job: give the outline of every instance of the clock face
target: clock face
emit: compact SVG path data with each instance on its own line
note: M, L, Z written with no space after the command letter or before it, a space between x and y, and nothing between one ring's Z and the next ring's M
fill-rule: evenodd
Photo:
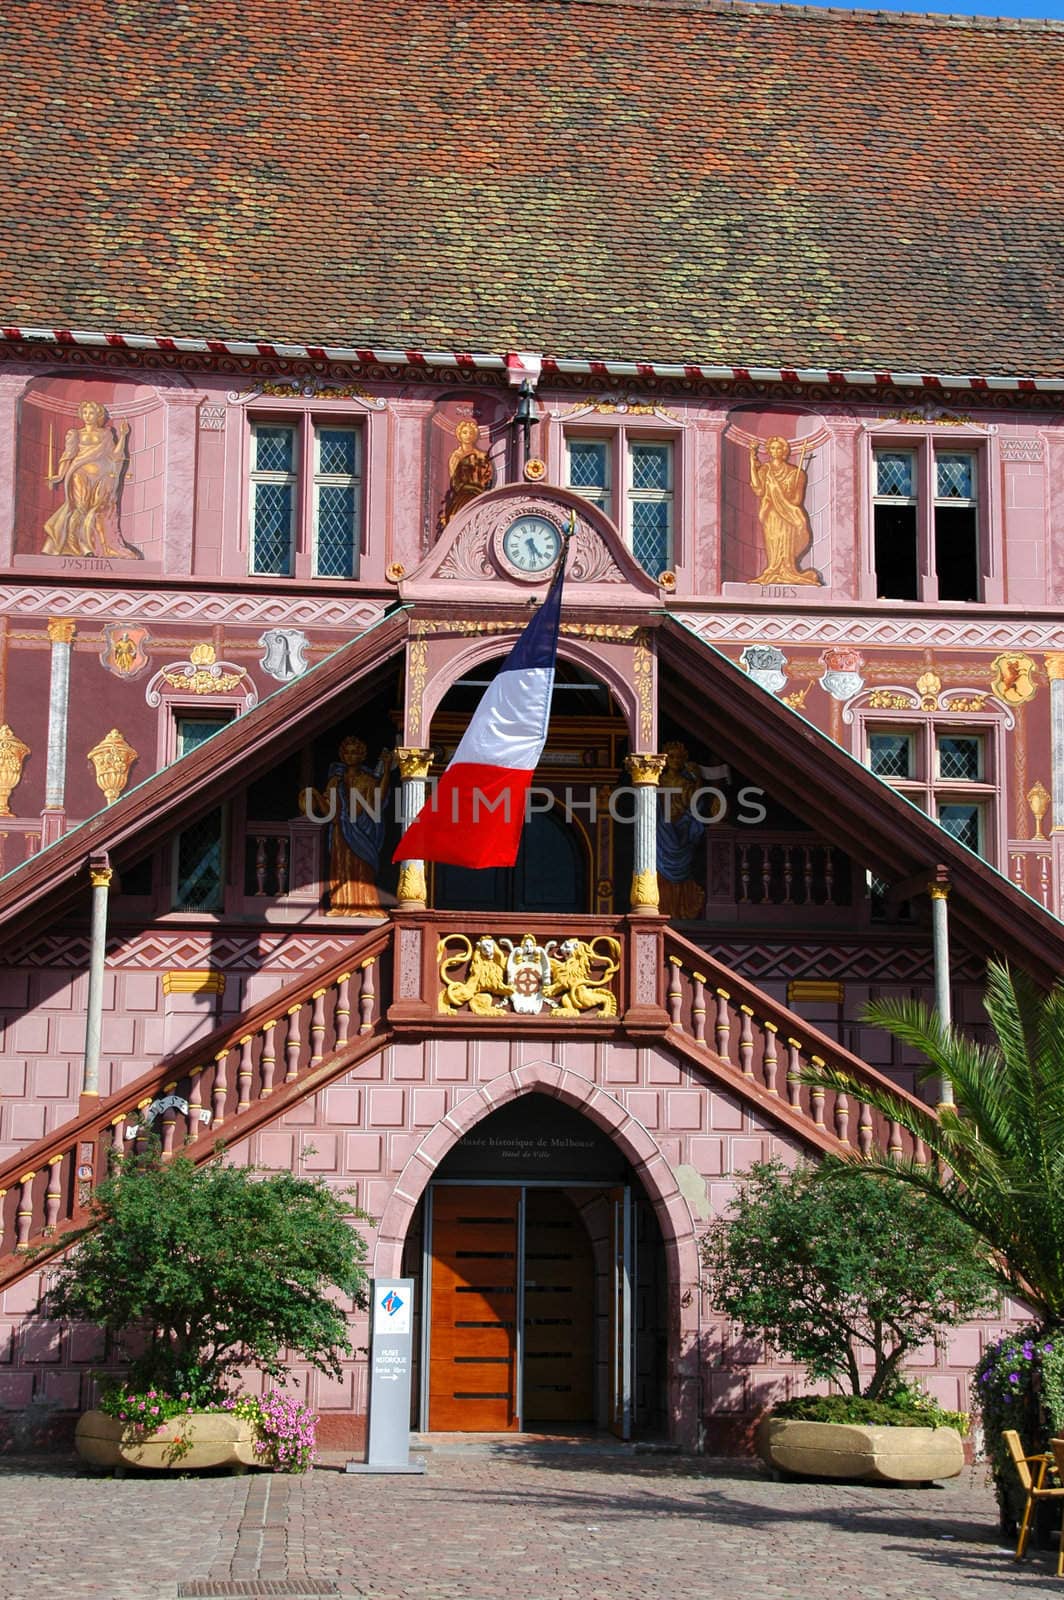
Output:
M509 564L519 573L525 575L539 575L549 570L557 560L561 549L561 535L557 527L546 517L532 513L517 518L506 530L502 539L502 551Z

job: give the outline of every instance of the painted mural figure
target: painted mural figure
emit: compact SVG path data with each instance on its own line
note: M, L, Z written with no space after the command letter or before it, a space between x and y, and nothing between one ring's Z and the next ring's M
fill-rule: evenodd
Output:
M128 422L123 420L113 429L108 423L106 409L96 401L85 401L77 408L81 426L69 429L57 468L50 459L47 481L52 488L63 487L64 503L46 520L43 554L100 557L129 557L143 559L141 550L122 539L118 525L118 503L121 480L127 459Z
M367 746L361 739L352 736L344 738L339 747L339 761L330 766L325 792L311 791L315 803L332 818L328 830L330 894L329 916L384 915L376 883L385 826L383 801L389 785L394 752L383 752L375 772L366 765ZM365 808L353 800L356 793L365 803Z
M659 810L657 825L657 858L660 913L664 915L690 920L701 915L705 897L704 886L693 877L695 855L705 835L706 826L691 809L692 798L700 784L700 775L690 761L687 747L680 741L672 741L664 745L666 763L660 777Z
M451 454L448 464L449 486L440 524L441 529L471 500L492 486L494 472L488 453L479 448L479 424L469 418L459 421L455 429L458 446Z
M749 446L750 483L760 502L759 513L766 559L766 568L752 581L761 585L819 585L821 580L813 570L798 570L798 559L812 543L812 530L804 504L808 478L803 465L807 446L801 445L797 466L790 461L790 446L787 440L775 435L767 441L768 462L760 461L760 442L754 439Z

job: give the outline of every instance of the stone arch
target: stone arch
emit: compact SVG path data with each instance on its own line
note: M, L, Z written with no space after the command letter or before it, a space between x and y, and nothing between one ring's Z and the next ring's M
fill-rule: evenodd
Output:
M534 1061L505 1072L472 1090L428 1132L405 1164L382 1215L374 1248L373 1275L381 1277L400 1273L405 1237L417 1205L444 1156L483 1118L511 1100L533 1092L551 1095L580 1112L608 1134L627 1158L654 1211L662 1233L668 1265L670 1314L681 1349L697 1343L699 1266L697 1242L691 1212L672 1171L649 1131L609 1092L589 1078L548 1061Z
M583 640L562 634L558 646L559 658L577 665L607 687L623 713L627 724L632 749L639 748L638 695L632 681L594 640ZM501 637L489 635L472 639L434 672L425 685L421 705L421 723L427 739L431 738L432 720L445 695L455 682L475 667L506 654L514 642L514 636Z

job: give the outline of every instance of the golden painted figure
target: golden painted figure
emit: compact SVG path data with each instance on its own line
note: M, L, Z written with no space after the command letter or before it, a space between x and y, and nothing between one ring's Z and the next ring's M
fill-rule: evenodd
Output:
M339 744L339 761L331 765L325 791L310 790L315 803L329 819L330 897L328 916L384 915L376 883L384 832L384 799L390 780L393 752L383 751L375 773L366 764L367 747L360 738L348 736Z
M765 569L752 581L760 585L819 585L821 580L814 570L798 570L798 559L812 543L812 530L804 504L807 482L804 462L807 445L800 446L798 465L791 463L789 442L775 435L767 441L768 462L760 461L760 441L754 439L749 446L750 483L760 502L759 517L762 529L766 561Z
M687 746L677 740L664 745L665 765L659 781L659 809L657 827L657 852L659 911L663 915L685 920L698 919L704 906L705 888L692 875L695 856L704 837L706 824L692 810L692 800L701 783L701 775L691 763Z
M114 430L108 423L106 409L96 401L85 401L77 408L81 426L68 431L58 468L49 460L48 485L63 488L64 502L45 523L45 540L41 553L55 556L132 557L142 560L142 552L122 539L118 525L118 502L122 475L126 464L129 423L123 419Z
M488 453L479 448L479 426L476 421L467 418L459 421L455 429L458 446L451 454L448 464L449 484L445 505L441 515L440 526L442 530L464 505L492 486L494 472Z

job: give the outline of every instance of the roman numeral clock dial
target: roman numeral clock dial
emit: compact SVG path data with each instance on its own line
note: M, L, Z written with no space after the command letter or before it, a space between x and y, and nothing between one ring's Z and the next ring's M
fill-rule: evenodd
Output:
M545 516L529 513L515 519L503 532L501 542L501 553L507 566L516 576L528 578L544 576L555 565L561 550L562 538L559 528Z

